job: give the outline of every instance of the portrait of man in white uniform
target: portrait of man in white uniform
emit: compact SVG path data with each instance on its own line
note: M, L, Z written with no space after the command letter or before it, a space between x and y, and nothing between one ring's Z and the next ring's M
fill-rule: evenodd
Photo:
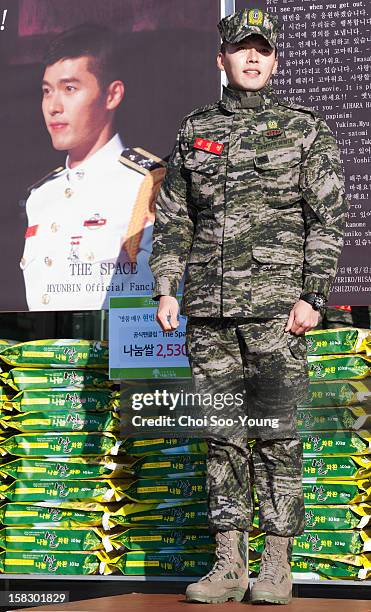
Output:
M44 71L42 83L42 113L54 149L67 152L65 164L52 171L30 187L26 205L27 221L24 250L20 265L23 272L28 308L33 311L46 310L94 310L108 307L110 296L151 294L152 275L148 265L154 217L154 202L165 171L165 163L159 158L138 147L132 148L122 141L116 129L116 114L125 94L119 38L111 29L101 25L82 25L59 34L51 43L44 57Z

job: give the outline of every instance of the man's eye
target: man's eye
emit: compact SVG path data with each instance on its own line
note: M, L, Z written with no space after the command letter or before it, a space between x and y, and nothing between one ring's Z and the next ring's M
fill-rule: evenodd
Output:
M66 85L66 91L71 92L75 91L76 89L77 88L71 85Z
M42 88L42 92L43 96L45 96L49 94L50 92L51 91L47 88Z

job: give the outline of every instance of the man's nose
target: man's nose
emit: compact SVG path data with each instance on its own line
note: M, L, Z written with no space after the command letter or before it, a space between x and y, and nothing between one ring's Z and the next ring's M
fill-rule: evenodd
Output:
M254 62L258 61L258 54L257 50L253 47L247 50L246 61L249 62Z
M47 107L49 114L52 115L58 114L63 112L63 106L61 98L58 92L57 92L50 94Z

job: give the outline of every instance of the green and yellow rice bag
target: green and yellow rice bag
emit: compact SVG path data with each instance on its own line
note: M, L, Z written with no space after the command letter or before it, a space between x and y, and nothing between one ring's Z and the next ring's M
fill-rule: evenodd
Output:
M104 513L104 505L100 511L95 511L68 509L63 508L37 505L33 505L22 502L23 503L9 503L0 507L0 521L3 525L10 526L28 526L30 525L72 528L84 526L90 527L101 526Z
M205 500L200 502L156 503L147 504L139 503L124 503L118 510L105 512L102 519L103 529L108 530L120 526L140 525L141 526L151 526L155 525L159 527L166 526L176 527L187 526L197 526L206 525L208 521L207 516L207 505Z
M302 534L294 537L293 547L292 551L294 555L300 555L317 556L318 554L325 555L357 555L363 553L371 552L371 532L366 530L327 530L322 531L306 531ZM262 554L265 543L265 534L260 534L249 538L249 548L258 553Z
M345 456L327 455L329 456L307 457L303 457L303 479L314 478L319 478L348 480L367 478L371 476L371 456Z
M315 505L305 504L305 529L310 530L326 530L363 529L371 524L371 505L366 503L351 505ZM252 523L256 531L260 531L259 526L259 518L256 512Z
M349 379L363 379L371 375L371 356L361 355L334 355L330 356L308 356L309 376L309 380L326 380Z
M318 408L299 408L297 414L297 426L299 431L324 431L348 429L355 430L364 429L371 430L371 407L320 407Z
M23 391L14 396L10 401L3 404L4 408L10 411L12 410L26 413L30 412L57 411L63 410L91 412L111 411L119 409L119 393L109 389L88 388L86 389L58 389Z
M108 379L108 372L84 369L48 368L43 369L33 368L14 368L8 372L4 372L0 373L0 381L18 391L38 389L75 388L109 387L113 386L113 382Z
M291 565L291 569L293 573L293 577L299 579L317 580L328 579L346 579L350 580L365 579L371 575L369 555L361 554L363 555L338 555L318 556L314 557L298 555L293 555ZM249 564L250 573L257 574L259 570L260 562L257 560L252 560Z
M76 339L51 339L49 340L35 340L4 347L0 352L0 359L11 366L61 368L108 368L108 360L109 354L107 342L103 341Z
M330 380L320 381L310 380L309 387L308 397L306 401L302 403L300 407L315 407L354 406L371 407L371 377L361 380Z
M306 505L328 504L351 504L367 502L371 499L371 483L370 479L353 481L333 481L326 479L321 479L317 478L312 481L303 481L304 500Z
M206 499L207 498L205 477L180 477L182 478L162 479L140 479L128 481L125 486L121 485L126 497L132 501L145 503L173 501L177 500L182 501Z
M179 549L183 550L190 549L214 549L215 545L215 538L209 532L207 528L193 528L195 527L181 528L157 527L152 529L146 528L130 528L121 533L109 536L105 534L102 539L105 551L109 553L115 550L154 550Z
M106 561L107 559L103 552L89 553L91 552L66 552L42 551L38 552L6 551L0 554L0 571L4 573L12 574L16 573L21 574L40 574L61 575L86 575L99 574L99 568L101 563Z
M120 428L119 414L112 412L106 412L96 413L77 410L73 411L63 409L53 412L48 413L48 409L41 412L32 412L0 417L0 425L3 430L14 429L23 432L41 432L45 431L64 432L80 431L89 432L119 432Z
M71 502L92 501L102 503L119 501L126 497L126 491L128 484L124 481L96 480L36 480L32 481L28 480L17 480L9 485L0 485L0 498L15 502L43 502L47 503L56 502L67 507Z
M371 329L362 329L350 327L337 328L324 330L314 330L305 333L306 342L308 355L348 354L351 353L371 353Z
M20 458L5 464L0 464L0 476L24 480L47 480L59 478L62 480L91 479L105 478L114 479L121 478L129 475L124 465L112 461L112 457L77 457L73 458L69 457L52 458L32 459Z
M0 385L0 409L2 409L4 403L9 401L11 400L14 393L7 387Z
M205 454L189 453L185 454L167 455L165 458L164 455L152 455L148 458L142 457L125 458L125 463L132 474L139 478L145 478L152 477L157 478L162 477L190 476L197 475L203 475L206 471L206 459Z
M303 442L303 451L304 455L313 454L327 455L340 454L360 455L370 453L371 449L371 431L367 430L362 430L355 432L340 431L306 432L301 432L300 436Z
M28 457L73 456L84 456L115 455L118 451L120 443L111 433L56 433L34 433L18 434L8 438L0 437L0 455L12 454L19 457Z
M305 529L327 530L362 529L371 524L371 504L358 504L349 506L343 505L324 506L310 505L305 505Z
M100 570L102 574L120 573L129 576L148 576L153 575L157 576L161 575L166 576L201 576L207 573L212 567L214 560L214 553L210 552L185 551L163 552L145 552L135 551L125 553L115 560L101 563Z
M127 438L123 441L119 452L124 452L128 455L137 456L145 456L155 454L170 454L207 453L207 445L205 441L201 439L191 438L169 437L148 438L135 435Z
M102 531L94 528L79 528L75 527L73 530L64 528L40 527L28 526L26 527L7 527L0 530L0 547L8 551L39 551L43 550L50 551L88 551L103 550Z

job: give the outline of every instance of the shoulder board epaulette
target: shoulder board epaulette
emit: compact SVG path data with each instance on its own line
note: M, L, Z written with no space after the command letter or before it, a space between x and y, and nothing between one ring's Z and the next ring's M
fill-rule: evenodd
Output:
M295 110L310 114L315 118L320 118L323 116L319 112L312 108L292 103L284 99L277 97L277 99L279 103L279 105Z
M202 114L207 111L217 109L218 107L218 103L214 103L203 106L204 107L199 107L190 112L188 115L186 115L184 119L187 119L195 115Z
M119 158L119 162L134 169L135 170L145 175L158 168L166 166L166 162L157 156L148 152L141 148L137 147L133 148L125 147Z
M27 188L28 192L30 192L35 189L36 189L41 186L45 183L57 177L61 171L62 172L65 168L63 166L59 166L37 181L31 185Z

